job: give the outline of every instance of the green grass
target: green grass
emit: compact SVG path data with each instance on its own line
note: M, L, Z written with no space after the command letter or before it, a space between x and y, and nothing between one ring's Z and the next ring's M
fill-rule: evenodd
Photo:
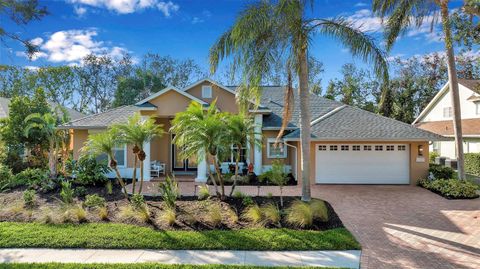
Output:
M124 224L105 223L77 224L67 224L55 225L35 223L0 222L0 248L96 248L119 249L164 249L177 250L181 249L216 250L345 250L360 249L360 245L347 229L340 228L323 231L295 230L287 229L258 229L195 231L161 231L150 228Z
M126 264L88 264L66 263L39 263L35 264L23 263L13 263L11 264L0 264L0 268L5 269L75 269L148 269L217 269L281 269L294 268L292 267L272 267L252 266L230 265L170 265L150 263ZM294 267L297 268L315 268L313 267ZM328 269L330 268L322 267L322 269Z

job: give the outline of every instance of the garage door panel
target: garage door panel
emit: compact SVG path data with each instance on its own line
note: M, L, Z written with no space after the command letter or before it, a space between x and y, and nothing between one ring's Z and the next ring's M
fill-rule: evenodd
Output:
M337 151L333 150L328 146L321 151L317 144L315 148L316 152L316 183L339 184L409 184L409 152L408 145L404 145L406 150L399 150L398 145L394 145L394 150L387 151L386 144L381 144L383 151L376 151L374 145L369 145L372 146L371 150L364 150L363 144L360 151L353 151L351 146L346 150L341 150L341 145L337 145Z

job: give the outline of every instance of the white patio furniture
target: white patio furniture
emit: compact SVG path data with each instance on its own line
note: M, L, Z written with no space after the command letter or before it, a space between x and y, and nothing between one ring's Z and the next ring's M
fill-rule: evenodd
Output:
M165 163L162 163L158 161L151 161L151 163L150 172L152 177L158 177L161 175L159 174L165 175Z

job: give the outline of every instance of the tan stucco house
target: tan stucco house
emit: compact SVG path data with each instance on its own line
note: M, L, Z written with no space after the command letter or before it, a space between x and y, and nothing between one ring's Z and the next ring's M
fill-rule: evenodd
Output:
M311 96L312 130L311 157L311 183L342 184L414 184L416 180L427 176L428 168L429 141L443 140L443 137L407 124L312 94ZM177 158L178 149L171 142L175 134L170 133L171 121L178 112L182 111L193 101L206 105L216 99L218 108L222 111L237 113L238 109L235 99L236 87L224 86L210 79L204 79L182 89L168 87L133 105L121 107L72 121L63 127L71 130L74 158L78 158L82 147L90 134L103 131L112 124L126 121L128 117L138 111L143 116L154 116L158 123L163 125L166 133L162 138L154 139L145 145L147 156L145 163L145 174L149 175L150 161L157 161L165 164L167 174L190 174L199 182L206 181L208 168L205 161L200 161L195 158L184 160ZM246 164L253 163L255 174L260 174L270 169L273 159L282 159L295 178L300 178L300 149L298 124L299 118L298 98L295 98L295 107L291 121L279 147L273 146L282 122L282 113L284 105L284 91L282 87L271 87L267 86L263 88L259 107L251 110L257 125L258 133L262 134L262 145L246 146L241 158ZM118 147L115 152L121 168L122 176L131 177L134 160L129 147ZM222 163L222 169L227 170L230 159Z

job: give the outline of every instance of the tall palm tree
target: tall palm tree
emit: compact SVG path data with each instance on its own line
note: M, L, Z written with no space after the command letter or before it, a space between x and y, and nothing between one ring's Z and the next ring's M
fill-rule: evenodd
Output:
M124 181L123 180L117 166L117 161L114 154L114 148L122 144L122 141L119 140L119 135L116 129L110 129L104 132L89 135L88 139L85 143L81 150L83 152L87 154L91 154L97 156L103 155L107 155L110 161L109 165L111 169L115 170L117 180L122 188L125 196L128 200L128 196Z
M200 160L204 158L207 163L209 178L211 178L214 185L216 194L222 199L225 197L224 184L220 169L219 162L226 154L230 152L230 144L229 133L226 127L227 123L225 118L227 114L219 112L216 106L216 100L211 103L209 107L205 108L197 102L192 102L185 111L176 114L172 122L171 132L175 134L174 143L182 150L179 157L185 159L196 155ZM217 179L215 180L210 170L209 160L211 159L213 162ZM220 183L221 192L219 192L216 180ZM206 154L197 154L202 151Z
M51 113L42 114L38 113L32 113L25 118L24 121L27 124L24 130L24 136L28 137L32 135L40 135L46 137L48 141L49 146L48 155L48 162L50 174L50 178L56 178L57 174L57 146L59 142L60 138L57 132L57 118Z
M232 195L236 186L238 177L239 164L243 147L248 143L259 144L262 142L255 138L255 124L251 117L247 116L243 114L238 114L236 115L229 115L227 118L227 125L228 137L230 141L230 144L236 147L235 162L235 171L233 184L230 192L230 196Z
M414 26L419 27L429 19L433 29L434 24L440 16L442 23L447 61L449 84L453 109L453 122L455 137L456 150L458 162L458 175L460 179L465 179L461 115L458 81L455 63L455 60L448 5L450 0L373 0L372 8L374 12L383 18L388 17L386 24L385 37L387 45L387 49L390 50L395 42L398 36L404 32L409 27Z
M124 143L133 145L134 165L132 180L132 193L135 193L136 177L136 172L138 161L140 161L140 181L139 194L141 194L144 180L144 167L143 163L146 157L146 154L143 147L144 143L148 142L155 137L161 136L164 132L161 124L157 124L155 118L151 117L142 120L140 113L135 113L133 116L129 117L127 123L115 125L111 128L117 128Z
M307 9L313 7L313 1L299 0L279 0L275 1L260 1L249 6L239 14L233 26L220 37L210 50L210 58L211 72L215 72L221 60L232 56L234 65L242 71L243 81L252 89L253 95L258 97L259 86L266 73L278 59L284 59L285 64L288 74L293 73L298 77L298 92L300 104L300 119L302 196L302 200L307 201L311 199L310 188L310 156L311 136L310 125L311 121L310 104L310 94L308 82L308 52L313 37L318 34L336 39L343 45L347 47L354 56L359 56L365 61L373 63L375 73L384 79L388 80L388 72L384 54L375 44L374 40L346 20L341 18L330 19L307 17ZM291 85L287 85L285 96L290 96ZM289 104L290 109L294 104Z

